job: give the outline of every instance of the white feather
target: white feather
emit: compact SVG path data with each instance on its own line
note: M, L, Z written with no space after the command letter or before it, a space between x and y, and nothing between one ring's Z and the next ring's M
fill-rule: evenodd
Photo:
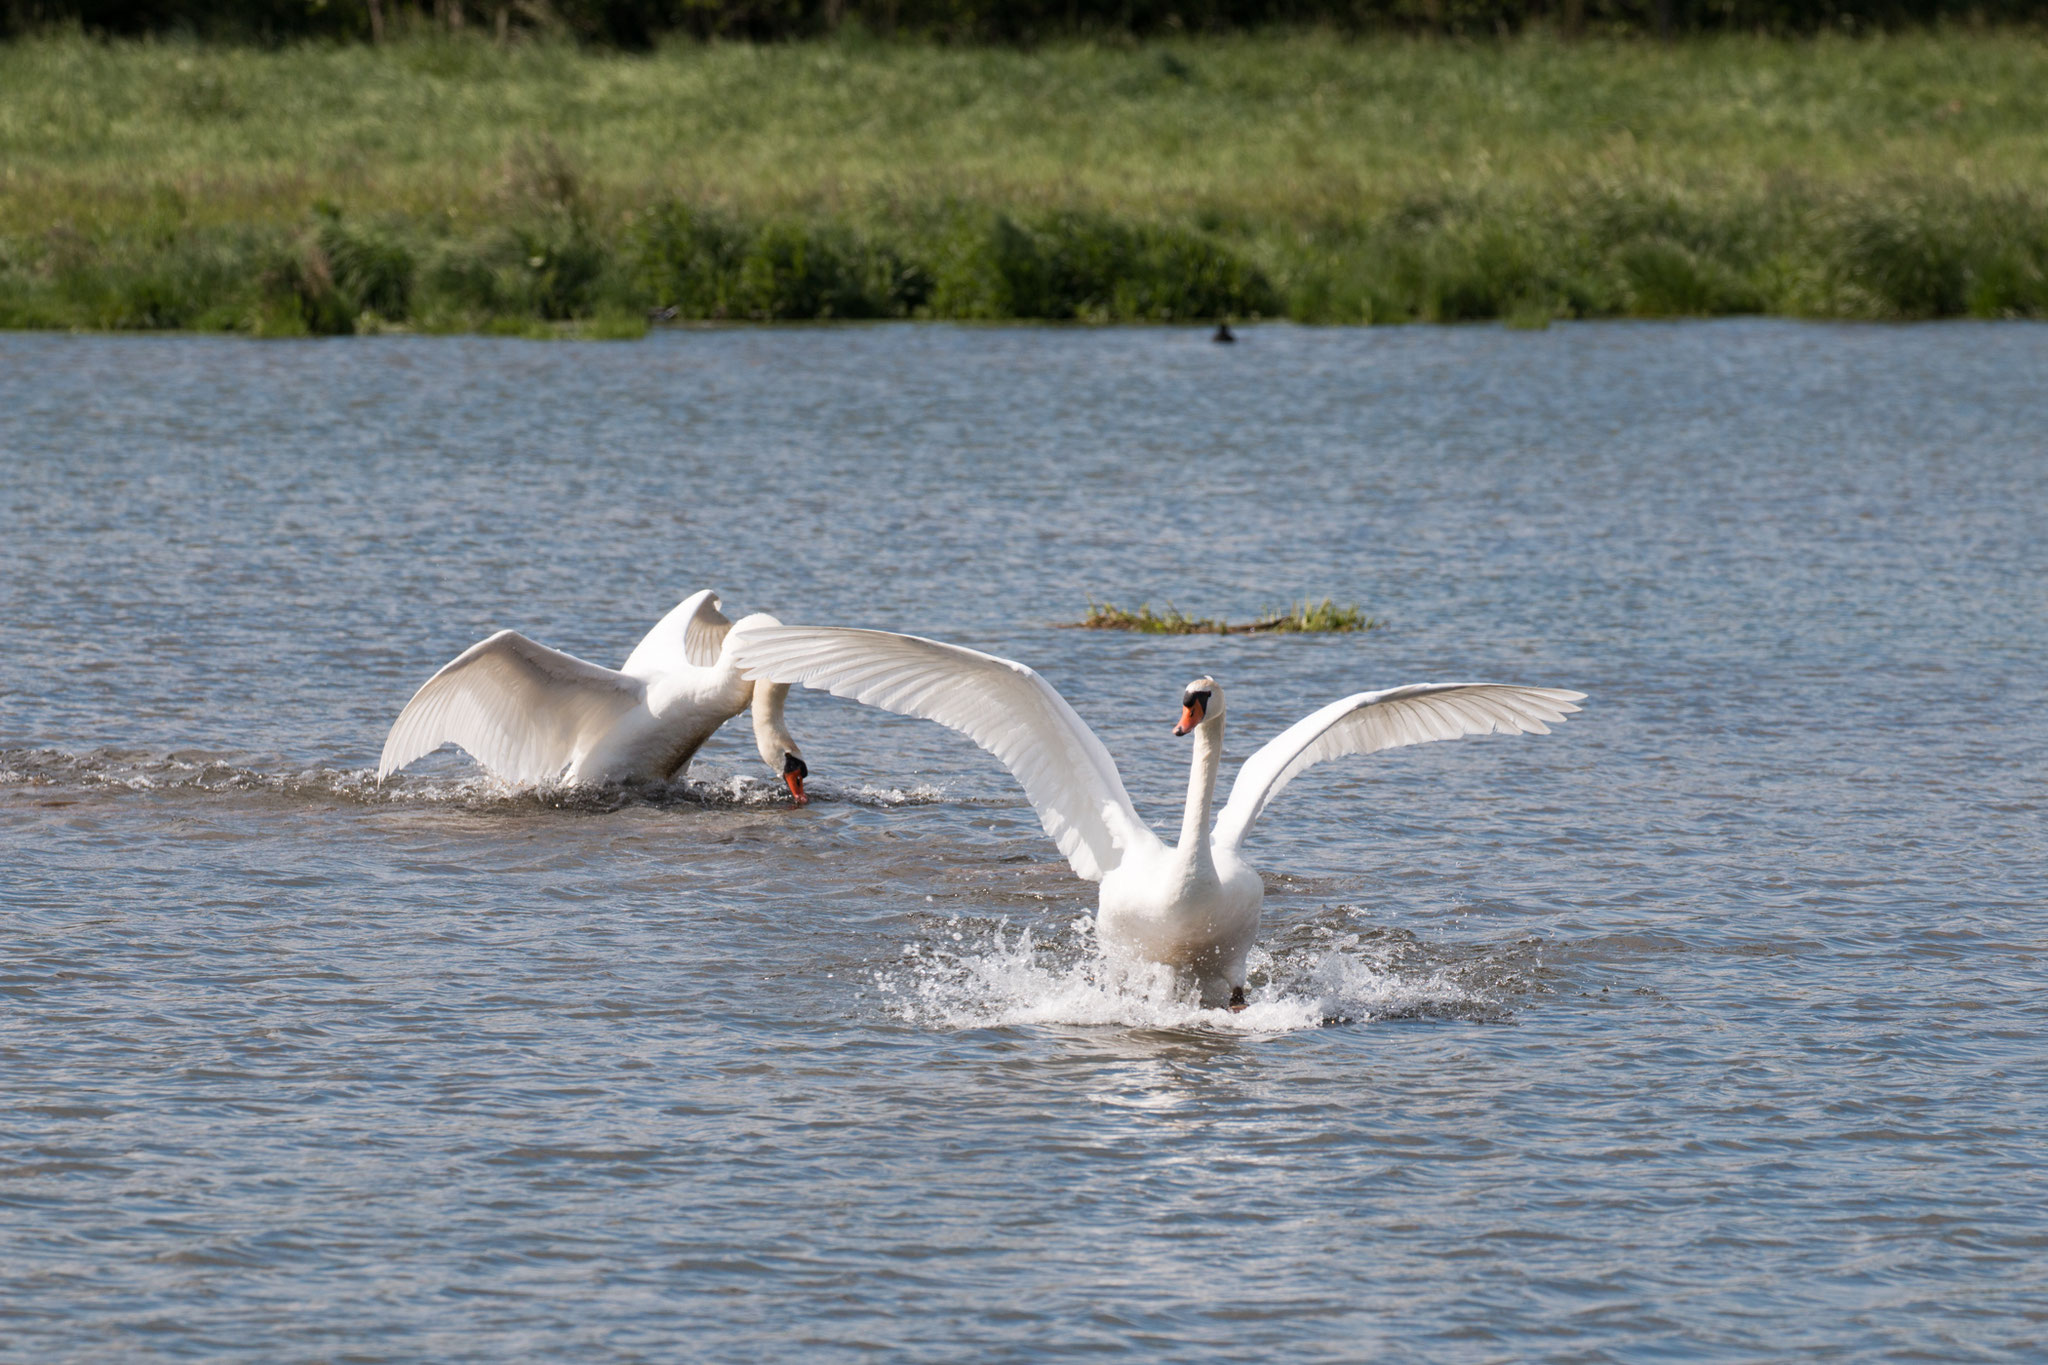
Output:
M539 644L513 630L504 630L469 648L429 679L405 707L388 736L379 761L378 780L446 743L457 743L497 776L519 783L536 783L555 779L642 703L645 688L639 680Z
M1290 727L1247 759L1240 769L1214 832L1216 844L1235 848L1274 796L1305 768L1325 760L1432 741L1492 733L1548 733L1548 724L1561 723L1585 694L1571 690L1496 684L1437 683L1411 685L1350 696L1324 707Z
M746 677L780 683L799 683L897 713L935 721L962 733L1001 760L1019 780L1045 828L1080 877L1098 881L1135 848L1157 849L1159 840L1137 815L1110 753L1065 700L1031 668L992 655L915 636L847 628L774 626L740 632L731 650Z
M691 595L666 614L635 647L620 671L644 679L685 666L708 668L718 665L723 643L732 623L720 610L722 603L713 590L705 589Z

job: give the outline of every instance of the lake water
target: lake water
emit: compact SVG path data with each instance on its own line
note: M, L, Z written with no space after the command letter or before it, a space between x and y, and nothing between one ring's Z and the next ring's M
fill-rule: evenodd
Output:
M0 1356L12 1360L1034 1360L1085 1356L1262 1361L2010 1360L2048 1355L2048 707L2048 326L1843 327L1739 323L1241 332L904 327L663 332L639 344L0 336ZM739 612L930 633L1032 662L1106 739L1147 817L1176 829L1188 751L1168 733L1185 680L1212 671L1230 691L1229 763L1316 705L1361 688L1467 676L1584 689L1587 709L1551 736L1434 744L1315 769L1274 805L1254 841L1269 891L1250 1010L1212 1013L1097 970L1078 883L996 762L953 733L800 692L789 707L817 800L792 810L737 723L674 790L547 798L500 791L451 750L379 789L370 774L388 723L435 667L500 626L615 666L654 618L701 585ZM1231 616L1326 593L1385 620L1367 635L1217 640L1057 630L1097 598Z

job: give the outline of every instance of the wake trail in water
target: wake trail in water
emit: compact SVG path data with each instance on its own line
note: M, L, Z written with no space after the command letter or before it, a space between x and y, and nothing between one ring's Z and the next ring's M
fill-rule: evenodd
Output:
M1310 922L1253 949L1244 1010L1203 1007L1195 983L1172 969L1104 954L1087 915L1048 930L957 918L935 925L923 941L906 944L901 960L872 974L884 1011L916 1027L939 1030L1046 1025L1072 1025L1263 1034L1403 1018L1442 1017L1494 1022L1506 1019L1514 996L1530 989L1534 945L1525 941L1447 961L1411 934L1342 924L1364 912L1342 909L1329 913L1340 923Z
M52 748L0 748L0 788L34 789L40 795L74 798L132 793L262 795L308 801L344 801L364 805L421 805L473 811L567 810L608 811L633 806L689 806L719 808L769 808L789 802L784 784L711 769L670 782L619 786L515 786L483 774L397 774L379 784L373 768L309 767L287 771L241 765L196 751L158 752L100 748L79 755ZM807 787L812 801L890 807L938 803L942 794L933 787L889 788L814 780Z

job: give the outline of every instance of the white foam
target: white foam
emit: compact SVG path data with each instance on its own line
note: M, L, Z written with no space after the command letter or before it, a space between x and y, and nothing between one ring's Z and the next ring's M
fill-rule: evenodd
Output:
M70 787L93 790L271 794L322 800L336 798L371 804L446 806L477 810L536 808L608 810L639 803L755 807L787 805L788 793L782 782L708 769L674 782L627 787L514 786L471 768L396 774L379 784L373 769L309 768L285 772L240 767L211 758L105 750L76 755L53 749L0 751L0 786ZM942 790L929 786L902 788L827 783L812 782L810 792L817 801L884 807L929 804L943 800Z
M1439 968L1401 971L1357 933L1328 936L1313 946L1253 950L1246 1008L1238 1011L1202 1006L1195 983L1165 967L1105 956L1095 938L1092 918L1082 917L1050 932L954 919L923 941L906 944L901 962L872 975L885 1010L908 1023L932 1029L1057 1025L1276 1033L1413 1014L1485 1012L1496 1003Z
M788 791L782 782L759 779L744 773L717 774L708 772L700 777L689 777L666 786L666 792L689 800L750 806L786 804ZM861 784L849 787L825 780L812 779L805 786L812 801L884 807L933 804L943 799L941 789L923 784L908 789Z

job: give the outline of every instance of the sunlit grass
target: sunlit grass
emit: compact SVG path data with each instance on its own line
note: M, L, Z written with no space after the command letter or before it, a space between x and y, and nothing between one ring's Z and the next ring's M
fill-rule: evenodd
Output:
M1126 609L1111 603L1096 603L1091 601L1083 618L1070 624L1072 628L1118 630L1150 634L1223 634L1229 629L1222 620L1190 617L1169 605L1164 612L1155 612L1148 603L1142 603L1135 609Z
M668 45L647 56L438 37L375 47L308 44L274 51L56 37L0 46L0 325L302 330L519 328L554 333L596 317L612 332L658 308L686 318L942 317L1107 320L1279 316L1326 322L1768 313L1877 318L2048 313L2048 39L2033 31L1956 31L1852 41L1728 37L1681 42L1343 40L1321 35L1211 37L1148 45L1070 43L1023 50L862 43Z
M1304 599L1301 603L1254 623L1251 629L1258 632L1287 633L1342 633L1366 631L1379 627L1380 621L1367 615L1357 604L1339 605L1327 597L1318 603Z
M1150 634L1350 633L1374 629L1383 624L1355 605L1340 606L1327 597L1319 603L1304 599L1301 603L1266 614L1251 622L1232 624L1217 618L1190 616L1169 604L1163 612L1156 611L1146 602L1130 610L1111 603L1090 602L1082 620L1068 624L1073 628L1119 630Z

